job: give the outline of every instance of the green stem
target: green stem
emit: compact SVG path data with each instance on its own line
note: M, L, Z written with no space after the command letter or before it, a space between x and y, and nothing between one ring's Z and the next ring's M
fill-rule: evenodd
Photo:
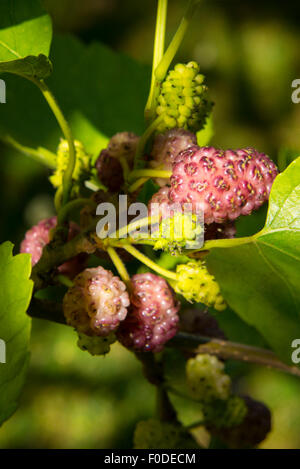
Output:
M130 277L126 268L124 264L114 248L112 247L108 247L107 250L108 253L118 272L120 276L126 285L129 290L131 289L131 284Z
M132 171L129 176L129 181L134 181L134 180L142 177L157 178L163 178L168 179L172 176L172 171L159 170L155 169L151 169L145 168L146 169L141 169Z
M25 155L46 166L51 169L55 169L56 165L56 155L44 148L40 147L36 149L31 148L23 145L18 142L10 136L6 136L0 139L6 144L14 148Z
M168 4L168 0L158 0L157 16L156 25L154 46L153 59L152 72L150 92L149 95L145 110L145 118L147 122L153 119L153 110L155 110L155 90L156 84L155 71L158 65L161 61L163 57L165 45L165 36Z
M202 426L204 426L206 422L203 420L201 420L187 426L185 426L185 430L189 431L199 427Z
M54 204L56 211L56 213L60 213L59 212L61 208L62 202L62 193L63 187L61 186L56 190L54 198Z
M63 177L63 192L62 199L63 205L67 203L69 198L72 186L72 180L73 172L75 167L76 159L76 154L74 142L71 130L68 123L63 114L58 104L53 95L46 84L43 80L32 79L32 81L38 86L52 111L55 116L60 127L68 143L69 147L69 157L68 164Z
M130 170L127 159L123 156L119 158L120 163L122 167L123 171L124 180L126 181L128 179L130 172Z
M80 198L70 202L65 205L59 210L58 217L58 224L61 225L67 220L70 214L73 210L85 205L89 205L93 207L95 207L95 203L90 199L84 198Z
M146 177L148 178L141 178L136 181L131 185L129 186L127 190L130 194L135 192L137 190L149 180L150 178Z
M122 247L124 249L141 262L146 265L151 269L161 275L169 279L177 280L177 274L174 272L172 272L161 267L147 257L131 245L124 244Z
M164 114L158 116L148 127L142 136L139 140L135 157L134 168L136 169L139 159L143 156L144 150L146 146L148 140L157 128L164 118Z
M119 239L123 238L132 232L136 230L149 225L149 224L153 224L158 223L160 219L160 215L150 217L146 217L135 222L132 222L118 230L111 235L110 236L111 239Z
M156 78L159 83L163 81L171 64L182 42L188 28L191 20L195 12L200 0L190 0L187 9L178 29L173 38L169 46L155 72Z
M56 281L69 288L73 287L74 285L74 284L69 278L64 275L59 274L53 279Z

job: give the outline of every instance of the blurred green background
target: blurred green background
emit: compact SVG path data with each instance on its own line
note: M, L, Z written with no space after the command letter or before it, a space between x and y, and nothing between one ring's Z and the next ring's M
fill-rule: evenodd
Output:
M292 81L300 76L300 62L298 58L300 35L300 5L295 2L245 0L239 1L203 0L178 56L178 61L196 60L200 63L215 104L214 113L215 135L212 143L225 148L244 146L253 146L269 154L282 167L300 152L300 105L291 103ZM143 378L140 365L133 355L117 345L113 345L111 354L105 358L94 358L76 348L76 334L68 328L35 320L33 326L31 363L27 382L19 410L0 430L0 448L131 448L135 422L154 414L154 390ZM55 30L64 33L72 33L87 43L97 40L146 64L151 64L156 8L156 0L45 0L45 4L53 18ZM47 171L39 165L4 147L0 147L0 192L1 198L0 241L8 239L15 243L17 251L24 233L31 225L53 213L52 194ZM286 375L252 366L239 366L235 367L238 388L269 405L273 413L273 431L261 446L265 448L300 448L300 381ZM169 0L168 40L177 26L185 5L185 0Z

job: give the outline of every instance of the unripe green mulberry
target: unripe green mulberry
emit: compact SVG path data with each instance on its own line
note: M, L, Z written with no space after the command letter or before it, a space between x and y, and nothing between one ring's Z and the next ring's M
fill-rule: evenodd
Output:
M187 64L177 64L174 69L169 72L164 82L162 83L161 90L156 111L158 116L164 115L164 118L158 128L158 132L162 133L175 127L182 128L195 132L204 127L207 118L212 108L212 104L207 97L207 88L204 84L205 75L199 74L199 65L195 62L190 62Z
M77 344L80 349L84 351L88 351L92 356L99 355L104 355L110 352L110 345L116 341L116 337L114 333L110 333L107 337L92 336L88 336L82 333L78 333L78 339Z
M90 166L91 160L91 156L87 154L82 143L79 141L75 140L76 162L73 174L73 180L76 182L75 187L75 191L78 191L80 184L82 184L84 180L88 179L91 170ZM69 154L69 147L67 141L62 138L58 147L56 161L56 169L53 175L49 178L54 187L59 188L62 184L63 180L63 176L68 164Z
M153 247L156 250L160 249L172 253L181 252L184 248L189 249L201 247L203 245L204 231L202 222L196 214L188 213L182 213L181 211L171 210L170 217L161 219L163 220L157 225L157 231L154 224L151 235L151 239L157 240ZM155 215L154 211L151 215Z
M175 291L184 296L189 302L199 302L208 306L212 306L219 311L224 310L226 307L224 300L220 292L220 289L218 284L214 278L208 271L204 263L200 261L193 260L185 264L179 264L176 269L177 275L177 281L172 281L172 285Z
M154 419L151 419L139 422L136 427L134 435L134 449L183 449L196 448L197 446L195 442L189 434L179 425L164 422Z
M227 400L216 400L207 405L203 408L203 412L206 423L207 429L215 429L236 427L242 423L247 413L247 407L244 399L239 396L235 395L231 395Z
M230 396L231 382L230 378L224 371L224 365L217 357L206 354L198 354L195 358L188 359L186 366L186 370L187 382L192 396L196 399L203 402L210 402L217 399L226 400Z

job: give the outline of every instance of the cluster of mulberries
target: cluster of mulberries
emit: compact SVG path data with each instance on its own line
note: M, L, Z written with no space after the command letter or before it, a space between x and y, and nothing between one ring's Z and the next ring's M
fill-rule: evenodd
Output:
M177 302L171 289L164 279L151 273L144 274L136 274L132 278L131 308L125 320L121 324L117 332L117 336L120 342L126 347L134 350L147 352L148 351L157 352L161 351L165 343L169 340L177 333L179 318L177 314L179 310L179 303Z
M187 361L186 370L187 383L191 393L192 397L202 402L211 402L215 400L227 400L229 397L231 389L231 381L229 376L224 372L224 363L214 356L206 354L198 354L195 358L191 358Z
M203 211L205 224L222 223L228 220L233 220L242 215L249 215L252 211L257 209L268 199L273 182L278 173L276 166L266 155L251 148L224 151L209 147L192 146L178 154L173 164L172 175L170 181L171 187L168 195L171 202L183 204L188 202Z
M190 449L198 447L195 442L186 430L178 424L166 422L155 419L151 419L139 422L136 427L134 434L134 449Z
M127 132L120 132L113 136L109 142L106 149L102 150L96 162L96 168L99 180L111 191L114 192L118 192L124 183L123 169L120 160L121 158L125 158L129 167L132 166L138 143L139 137L133 133Z
M177 280L175 281L170 281L175 291L183 296L187 300L191 302L197 302L202 303L208 306L212 306L219 311L226 309L226 305L220 292L220 288L213 276L208 271L204 263L200 261L193 260L185 264L180 264L176 266Z
M31 254L31 262L33 267L40 259L44 248L51 240L51 232L57 225L57 218L56 216L43 220L26 232L25 237L20 246L20 253L27 253ZM86 258L85 255L79 255L61 265L58 269L61 274L66 275L71 278L75 277L84 267ZM69 229L68 240L70 240L78 234L80 230L79 226L72 221L69 225Z
M119 325L126 317L129 304L129 297L124 283L116 276L109 271L100 266L99 267L86 269L74 279L74 286L69 289L63 299L63 308L65 317L68 324L72 326L79 332L89 336L108 336L110 332L115 331Z
M76 161L75 166L73 173L73 195L77 196L80 188L80 186L89 177L91 169L91 156L87 154L82 143L79 141L75 140ZM69 148L68 143L65 139L61 139L57 152L56 159L56 169L52 176L49 178L54 187L58 188L62 185L64 173L67 167L69 158Z
M157 106L156 110L157 116L164 116L163 120L158 127L158 131L162 133L170 129L177 127L196 132L204 126L207 118L212 108L212 103L208 100L207 93L207 88L204 84L205 76L199 73L199 65L195 62L190 62L187 64L177 64L174 69L169 72L165 80L162 84Z

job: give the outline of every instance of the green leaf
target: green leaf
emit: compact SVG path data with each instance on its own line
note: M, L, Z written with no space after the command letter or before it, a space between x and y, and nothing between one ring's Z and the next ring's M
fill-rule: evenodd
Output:
M39 0L5 0L0 3L0 72L9 72L28 77L44 78L50 74L52 69L51 64L47 58L48 57L52 38L52 28L51 19L42 8Z
M12 255L13 244L6 242L0 246L0 331L1 345L5 344L6 352L6 363L0 363L0 425L11 416L16 409L18 401L24 381L29 357L30 319L26 314L32 294L33 283L29 278L31 271L31 265L30 256L26 254Z
M211 250L207 259L209 268L214 274L221 287L222 292L230 307L245 321L256 328L280 357L291 365L291 344L293 340L300 337L300 284L299 280L300 262L300 158L298 158L285 171L276 178L271 191L267 220L263 229L254 236L232 240L219 240L206 243L205 248Z
M38 57L32 56L28 56L24 59L20 59L7 62L0 62L0 73L4 72L13 73L24 77L41 79L45 79L51 74L52 70L52 65L49 59L41 53Z
M53 72L47 81L71 126L75 138L82 141L88 151L96 157L107 142L108 137L117 132L128 130L141 134L144 130L144 124L143 111L147 97L151 73L149 68L121 54L116 53L100 43L94 43L87 46L71 36L54 38L51 50L51 57L55 65ZM6 79L7 103L1 107L0 120L0 137L8 134L19 142L30 147L37 147L42 146L50 149L55 152L58 145L61 134L56 121L40 93L32 84L15 76L8 75Z

